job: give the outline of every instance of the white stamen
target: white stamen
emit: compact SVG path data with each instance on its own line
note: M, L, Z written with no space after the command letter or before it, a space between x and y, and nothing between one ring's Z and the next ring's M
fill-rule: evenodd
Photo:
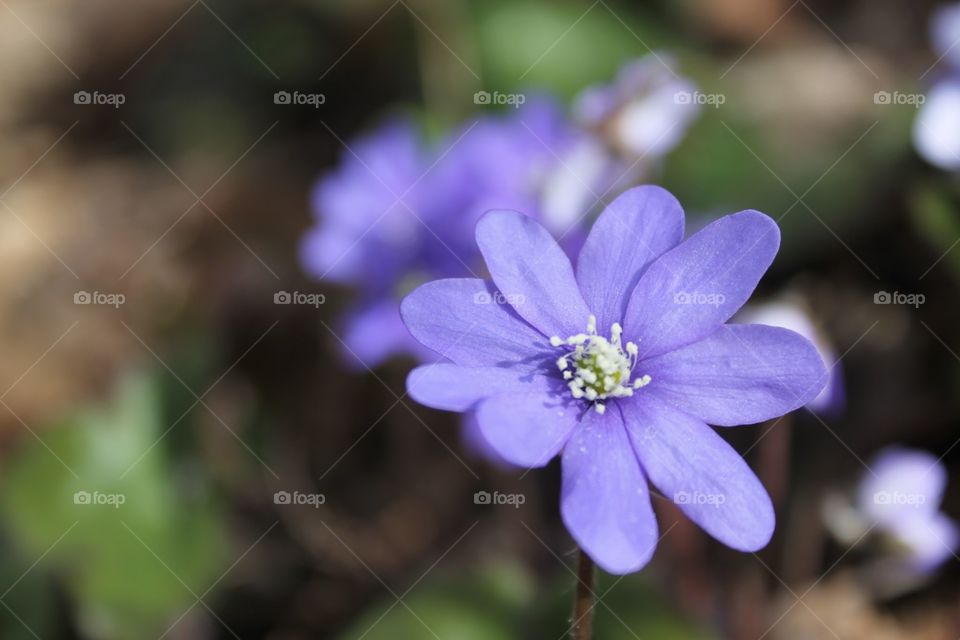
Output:
M611 327L611 341L619 346L621 338L622 332L622 328L619 323L614 322Z
M610 330L610 339L598 335L596 329L597 320L593 314L588 317L587 332L570 336L564 340L557 335L550 338L550 344L555 347L573 347L568 353L558 358L556 363L573 397L577 399L584 398L592 403L599 415L605 413L606 405L599 401L612 397L628 397L633 395L635 390L648 385L652 380L648 374L631 381L631 374L638 361L638 346L633 342L621 343L623 329L619 323L612 323Z

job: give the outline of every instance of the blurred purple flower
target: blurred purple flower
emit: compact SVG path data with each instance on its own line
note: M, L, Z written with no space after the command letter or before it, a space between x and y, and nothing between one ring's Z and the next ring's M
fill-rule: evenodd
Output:
M920 155L931 164L948 171L960 170L960 111L960 3L940 7L933 13L930 30L934 48L941 60L950 67L941 79L929 90L914 122L913 131L914 145Z
M885 536L896 542L897 553L912 569L921 573L932 571L954 554L960 543L960 532L956 523L939 510L947 480L946 469L935 456L923 451L895 448L889 448L880 453L870 464L872 472L865 474L858 491L857 506L869 526L873 525Z
M414 127L409 122L393 121L354 143L336 170L319 181L312 195L313 208L319 218L317 226L308 232L301 247L301 260L308 272L319 279L357 287L360 291L360 301L347 315L344 341L350 351L361 361L375 364L397 352L408 352L415 347L401 323L396 305L387 302L395 297L399 279L415 270L425 269L430 256L422 250L421 220L424 215L418 181L425 170L427 158Z
M508 208L526 212L558 236L564 249L575 254L585 237L584 219L600 207L604 197L636 183L649 166L677 143L694 112L674 100L673 92L692 85L675 77L674 72L652 57L627 65L613 88L592 90L597 95L608 92L609 117L629 113L630 127L618 126L614 130L627 133L646 127L657 134L640 147L638 134L620 141L596 135L602 127L599 118L590 119L586 128L570 120L559 106L545 96L533 96L512 115L482 117L428 148L411 122L393 121L349 146L339 167L319 181L312 199L317 225L306 234L301 249L301 260L308 272L316 277L356 288L357 301L344 318L342 331L349 364L371 367L398 353L428 358L423 348L403 329L398 312L399 299L415 285L434 278L472 275L483 267L472 236L477 220L486 210ZM631 147L642 159L622 154Z
M939 6L932 14L931 23L931 38L935 51L943 60L957 69L960 69L960 3Z
M403 327L398 312L399 298L417 284L431 278L469 274L481 265L472 238L473 227L482 212L494 207L519 207L538 215L537 201L541 175L554 166L554 149L564 149L575 132L564 121L558 107L539 98L509 117L486 117L452 135L435 149L425 150L411 122L391 122L351 146L339 168L318 183L312 201L318 224L306 235L301 251L304 267L313 276L357 288L359 303L347 313L343 336L350 363L372 367L397 354L427 355ZM566 234L570 243L578 242L577 219L550 226L559 233Z
M927 94L925 103L921 106L913 126L914 145L920 155L931 164L948 171L960 170L960 104L960 77L944 80L933 86Z
M736 318L739 322L761 324L788 329L804 337L813 344L828 367L829 378L824 388L814 399L807 403L808 408L819 413L829 414L841 411L845 404L845 399L842 369L835 350L823 333L817 329L812 318L800 303L789 300L779 300L761 304L747 306Z
M373 292L389 290L397 272L409 269L418 257L418 222L405 205L408 201L418 205L413 190L426 165L426 154L420 147L418 134L410 123L395 121L384 125L377 131L355 142L337 169L319 181L312 195L312 205L321 223L308 233L302 247L302 260L308 272L323 279L345 284L356 285Z
M574 112L586 126L604 135L611 146L632 159L655 161L670 151L680 142L688 127L698 114L701 107L694 99L697 88L691 81L678 75L673 57L662 54L653 54L624 64L612 84L588 89L578 98Z
M598 218L579 253L576 268L544 227L521 213L501 210L486 213L476 227L476 240L494 282L468 278L438 280L421 286L404 299L400 313L413 336L450 361L418 367L407 378L411 397L435 409L474 411L485 441L510 463L538 468L560 453L564 480L560 506L565 524L580 546L607 571L621 574L641 569L652 555L658 538L647 478L711 535L735 549L756 550L766 545L774 529L774 510L765 489L741 457L707 423L724 426L759 422L798 408L816 397L826 382L826 371L814 347L798 334L773 326L724 324L747 300L779 248L779 229L769 217L752 210L721 218L684 241L684 214L675 197L657 186L631 188L611 203Z
M583 137L583 133L570 124L557 104L543 96L536 96L523 105L515 115L481 118L452 135L442 146L448 151L424 180L429 199L442 218L437 231L446 246L442 253L451 261L444 272L435 271L433 275L468 275L481 264L473 238L474 228L480 216L489 209L506 208L522 210L537 218L568 244L576 245L578 236L582 241L582 210L575 215L557 215L543 206L543 194L546 182L558 173L564 180L585 186L595 192L602 178L567 166L562 162L569 152ZM469 261L469 269L455 258L454 253Z

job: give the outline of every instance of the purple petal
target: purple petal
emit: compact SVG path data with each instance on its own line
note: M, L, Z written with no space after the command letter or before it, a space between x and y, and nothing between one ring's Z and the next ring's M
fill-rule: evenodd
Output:
M547 394L561 385L555 380L541 375L528 373L516 368L480 367L468 367L447 363L422 365L411 371L407 379L407 390L410 396L419 403L438 409L453 411L466 411L479 401L491 396L510 392Z
M306 272L314 277L340 283L353 283L363 279L365 265L364 252L356 248L356 235L346 230L315 227L309 230L304 236L300 246L300 260Z
M692 100L680 98L680 96L693 96L697 90L696 84L683 80L675 80L649 90L649 94L638 100L634 100L626 104L613 126L613 135L623 146L640 159L649 156L654 159L665 155L679 144L693 120L700 114L701 106Z
M540 467L546 465L561 449L579 420L581 408L552 394L536 393L509 393L492 397L481 402L477 407L477 418L483 435L494 449L508 462L523 467Z
M806 404L808 408L818 413L829 414L839 413L845 403L842 366L833 347L826 336L818 330L811 315L801 304L788 300L778 300L758 305L747 305L735 318L739 323L758 324L784 328L797 333L811 342L817 350L821 359L827 366L827 383L817 397Z
M603 415L589 410L564 448L562 459L562 487L561 512L565 525L578 544L605 572L623 574L639 570L650 560L658 541L657 524L651 505L649 487L628 439L620 411L613 406Z
M482 280L465 278L437 280L423 285L412 292L401 303L401 316L411 334L423 344L458 364L466 366L501 366L509 364L531 368L539 365L551 349L544 337L518 316L492 284Z
M668 498L675 502L686 515L714 537L732 548L744 551L756 551L768 543L774 530L775 516L771 500L760 482L741 456L712 429L701 421L643 393L638 397L620 403L634 448L648 477Z
M815 347L803 337L789 330L761 325L725 325L705 339L638 364L638 371L652 376L652 383L643 392L651 394L710 424L729 426L754 423L780 416L804 405L818 395L828 377L823 363Z
M389 358L402 353L432 362L438 361L438 357L413 339L401 320L398 303L393 299L386 299L350 313L344 321L345 329L343 336L343 358L347 365L357 370L363 370L376 367Z
M518 468L508 462L496 451L483 434L476 416L476 412L469 411L461 415L461 442L463 447L467 452L479 457L505 470Z
M924 518L903 519L889 524L888 529L907 549L913 568L921 572L930 572L954 555L960 543L960 532L956 523L942 513L936 513Z
M653 160L664 155L678 144L692 120L698 115L702 107L691 98L698 88L691 82L674 72L675 63L671 56L660 53L630 61L622 66L612 84L585 90L575 101L574 112L589 128L602 130L611 137L617 148L624 149L637 158L649 157Z
M639 344L641 358L656 356L704 338L714 331L734 314L748 299L777 252L780 234L776 223L764 214L749 210L724 217L709 225L654 261L641 277L630 298L624 321L624 335Z
M960 170L960 120L957 116L960 111L960 82L953 80L947 80L936 85L928 92L926 101L922 106L913 124L913 139L916 150L926 161L944 170L951 171Z
M934 10L931 19L931 36L935 50L946 62L960 68L960 4L954 3L940 6Z
M540 219L547 228L562 238L564 247L569 248L572 239L579 236L579 243L583 242L583 219L601 202L597 195L609 192L619 177L625 173L623 162L611 154L607 146L595 138L585 134L561 150L562 156L543 175L541 191Z
M902 546L912 569L925 573L931 571L955 553L960 543L960 532L956 523L939 511L940 505L947 480L947 470L937 457L925 451L891 447L881 452L870 463L871 471L866 473L858 489L857 502L859 508L871 524L896 539Z
M556 164L554 149L564 150L567 138L575 129L566 123L562 108L550 98L528 95L528 101L514 113L482 116L450 135L438 148L446 152L442 159L426 176L423 189L446 215L439 216L435 224L431 225L455 254L473 257L477 252L475 237L476 224L484 212L494 209L509 209L521 211L533 216L538 215L539 195L531 185Z
M871 462L858 491L858 506L872 521L884 524L894 523L900 520L921 517L938 511L947 481L947 471L937 457L925 451L896 448L888 448L877 455Z
M584 331L590 313L577 285L569 259L552 237L540 224L531 218L515 211L500 210L487 212L477 224L476 232L477 242L492 277L498 288L521 316L547 336L558 335L564 338Z
M418 208L417 195L411 191L424 171L425 164L416 128L409 121L388 122L372 133L351 142L351 151L346 153L338 167L320 180L314 190L311 199L318 226L308 234L301 249L301 256L306 269L314 276L365 284L369 287L382 287L408 268L416 253L421 225L405 204ZM404 195L403 204L396 199Z
M585 300L596 317L601 334L608 331L610 325L623 319L630 293L636 285L644 268L653 260L680 243L683 238L684 216L682 208L674 196L664 189L654 186L642 186L628 190L616 198L596 220L577 261L576 276Z
M384 124L372 132L352 141L349 151L344 151L342 160L336 169L325 176L317 184L312 195L312 204L316 217L333 225L359 233L367 229L369 225L394 206L398 196L405 194L418 180L426 167L425 157L421 149L420 136L414 125L407 121L392 121Z

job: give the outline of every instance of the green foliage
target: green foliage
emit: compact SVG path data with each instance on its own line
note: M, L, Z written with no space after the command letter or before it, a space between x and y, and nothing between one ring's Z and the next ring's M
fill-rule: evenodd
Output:
M62 579L75 603L82 627L94 637L122 639L159 635L189 606L211 586L224 566L222 533L218 515L204 496L188 495L172 480L175 476L165 452L158 385L143 376L126 379L108 406L82 411L54 429L42 432L43 442L31 441L12 461L0 488L0 505L15 544L28 563L42 556L34 572L56 572Z
M651 49L676 55L681 60L677 72L692 79L703 93L723 93L726 102L717 109L707 105L678 148L667 157L663 173L654 173L654 179L675 193L690 213L711 217L747 208L759 209L781 221L784 239L783 260L809 255L811 249L840 246L834 234L847 242L878 223L876 209L870 206L878 181L895 173L902 160L910 155L910 127L917 111L909 106L877 106L861 86L851 87L843 105L856 104L857 114L840 116L818 112L825 120L805 120L792 111L776 117L778 101L757 93L758 87L724 75L734 59L708 57L647 13L616 8L616 15L600 3L587 11L588 4L545 2L486 2L474 4L485 88L512 92L540 87L569 99L589 85L610 82L625 61L647 55ZM856 68L849 72L859 80L870 71ZM816 106L816 96L805 96ZM801 73L799 66L788 73ZM754 104L767 99L766 106Z
M4 590L0 595L5 608L0 608L0 636L6 640L35 640L37 636L44 638L55 637L56 623L55 591L49 581L44 578L41 571L31 567L34 561L9 553L0 554L0 582ZM4 549L10 549L10 540L3 539Z
M950 270L954 277L960 277L960 251L954 251L956 239L960 237L960 210L949 192L937 185L929 184L915 189L910 198L910 206L913 222L920 234L933 248L938 255L943 255L942 264Z
M361 637L371 640L415 640L436 636L458 640L524 638L551 640L568 637L574 575L560 572L556 583L538 592L534 590L530 577L519 566L500 564L488 568L456 576L428 577L404 599L405 606L388 599L374 607L342 636L341 640L354 640ZM712 636L677 614L647 582L642 576L636 575L622 579L611 576L602 576L595 592L603 595L603 603L595 607L595 640L632 640L638 637L668 640L706 640Z
M519 608L528 603L532 595L529 576L516 567L500 564L455 577L427 578L399 603L391 599L375 606L340 638L345 640L363 637L367 640L412 640L436 636L459 640L507 640L517 636L512 632L518 619Z
M647 54L648 46L655 49L665 42L655 24L619 9L615 15L602 4L595 5L550 1L536 2L488 2L476 3L479 45L483 63L484 84L489 88L503 91L545 88L568 97L595 83L609 81L624 61Z
M675 152L667 158L662 184L675 193L690 213L714 216L749 208L760 210L776 219L781 226L783 241L781 261L809 256L811 251L841 246L834 234L848 242L884 221L879 216L890 216L894 211L870 206L878 194L877 185L886 176L892 177L902 162L911 153L909 133L914 109L898 108L880 120L867 98L860 117L837 127L833 135L816 138L812 133L798 129L794 123L773 118L765 121L752 119L745 108L749 96L737 93L737 85L721 87L727 102L719 108L706 107ZM705 80L719 75L721 66L694 68L692 76L706 94L720 89ZM689 74L689 65L680 70Z

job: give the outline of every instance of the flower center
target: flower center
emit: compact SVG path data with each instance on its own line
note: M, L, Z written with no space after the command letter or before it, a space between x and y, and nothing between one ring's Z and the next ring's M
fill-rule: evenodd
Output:
M555 347L566 347L568 352L557 359L556 363L573 397L591 402L599 414L605 413L605 404L601 401L612 398L633 396L634 391L650 383L651 377L645 374L631 382L631 374L637 362L638 354L637 345L630 341L621 346L622 327L616 322L611 327L610 340L596 333L596 317L590 314L586 333L582 333L563 339L558 336L550 337L550 344Z

